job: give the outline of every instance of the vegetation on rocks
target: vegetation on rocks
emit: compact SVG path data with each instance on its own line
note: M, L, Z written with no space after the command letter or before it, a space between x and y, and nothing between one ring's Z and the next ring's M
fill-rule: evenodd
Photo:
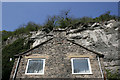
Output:
M6 41L8 38L8 37L16 35L25 34L29 34L30 31L37 31L37 30L42 28L42 26L34 23L35 22L30 22L26 25L24 25L20 27L14 31L13 32L11 31L7 31L3 30L2 33L2 41Z
M25 44L24 46L24 40L26 39L19 39L17 40L11 44L10 44L6 46L2 49L2 79L4 80L8 80L11 72L12 66L13 68L14 59L14 55L24 51L28 49L29 49L29 44ZM10 58L12 58L12 61L10 61Z

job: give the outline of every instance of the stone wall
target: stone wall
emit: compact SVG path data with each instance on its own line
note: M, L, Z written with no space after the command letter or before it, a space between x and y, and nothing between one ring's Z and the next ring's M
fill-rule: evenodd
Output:
M25 55L24 54L22 58L18 69L16 78L101 78L101 74L97 58L95 57L98 56L94 53L86 50L77 45L72 43L66 40L68 39L64 36L66 34L63 32L57 32L56 37L55 35L53 39L29 52ZM71 59L72 58L74 57L88 57L90 58L90 62L92 71L92 74L87 74L81 75L79 74L75 75L77 74L72 74ZM32 58L33 56L33 58L38 57L47 59L45 61L45 66L44 75L26 75L25 72L26 67L28 59L28 58ZM14 66L13 68L13 72L12 70L11 76L12 76L14 71ZM104 67L102 64L102 69L104 69ZM102 60L101 58L100 60ZM103 63L102 61L101 63Z

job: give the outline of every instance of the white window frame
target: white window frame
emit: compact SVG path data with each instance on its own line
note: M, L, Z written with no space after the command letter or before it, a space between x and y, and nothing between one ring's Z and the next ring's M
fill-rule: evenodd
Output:
M35 59L37 58L31 58L33 59L28 59L26 68L25 73L25 74L30 75L44 75L45 62L45 59L40 59L42 58L38 59L40 58ZM31 60L43 60L43 72L41 73L27 73L29 62Z
M89 58L82 58L84 57L80 58L81 57L77 58L71 58L72 71L72 74L92 74L92 71ZM73 59L87 59L89 68L89 70L91 72L87 73L74 73L74 68L73 63Z

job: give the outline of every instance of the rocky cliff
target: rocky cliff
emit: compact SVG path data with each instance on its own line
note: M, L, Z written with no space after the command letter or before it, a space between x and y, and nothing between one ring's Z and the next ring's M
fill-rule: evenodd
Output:
M4 47L9 44L11 44L15 41L20 38L28 38L30 36L27 34L19 34L21 35L16 35L8 37L6 41L2 41L2 47Z
M120 28L120 22L113 20L109 20L111 21L107 21L98 23L93 23L83 24L79 23L72 25L71 25L65 29L56 29L60 31L64 30L66 31L66 35L65 36L69 39L73 40L77 43L90 49L103 54L105 55L104 58L104 64L106 69L110 69L114 74L117 71L119 71L120 74L120 66L119 61L120 63L119 44L120 39L119 35L120 31L119 26ZM45 32L41 30L40 32L40 30L36 32L32 32L31 31L32 35L30 38L30 40L34 41L32 47L34 47L41 43L42 42L43 42L51 38L55 37L54 31L55 29L49 33L45 33ZM78 28L75 28L76 27Z

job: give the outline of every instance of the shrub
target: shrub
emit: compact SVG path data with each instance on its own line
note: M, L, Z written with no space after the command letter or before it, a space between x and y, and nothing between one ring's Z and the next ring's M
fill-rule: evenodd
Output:
M25 33L27 34L31 31L38 31L36 30L41 29L42 26L39 25L34 23L35 22L28 22L27 26L26 24L24 28L23 26L21 27L20 27L14 31L13 32L14 35L17 35Z
M6 41L8 38L9 37L13 35L14 34L10 31L7 31L3 30L2 33L2 41Z
M94 18L94 21L97 22L103 21L107 21L112 19L117 20L117 16L113 15L110 15L110 11L107 11L107 12L103 14L98 17Z
M118 72L114 73L110 72L112 71L108 69L106 69L107 75L108 80L120 80L120 77Z
M89 17L84 17L80 18L80 20L81 23L86 23L93 22L93 18Z

